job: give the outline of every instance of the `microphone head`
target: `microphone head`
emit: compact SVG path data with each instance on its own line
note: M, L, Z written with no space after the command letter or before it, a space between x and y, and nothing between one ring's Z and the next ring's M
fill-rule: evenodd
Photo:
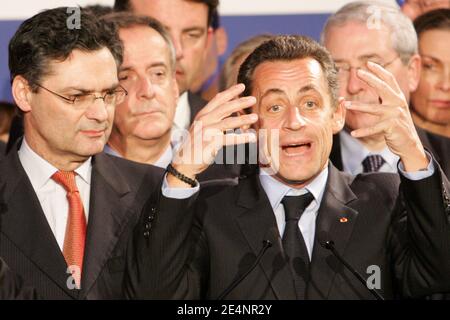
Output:
M271 247L273 245L271 241L269 240L263 240L263 246Z
M277 228L275 227L271 227L267 232L263 241L263 246L271 247L279 238L279 232Z
M329 250L335 249L334 248L334 242L332 240L329 240L325 241L322 243L321 244L323 247Z
M333 240L329 239L327 234L324 232L323 232L318 235L318 241L320 245L324 248L328 250L330 250L334 249L334 244Z

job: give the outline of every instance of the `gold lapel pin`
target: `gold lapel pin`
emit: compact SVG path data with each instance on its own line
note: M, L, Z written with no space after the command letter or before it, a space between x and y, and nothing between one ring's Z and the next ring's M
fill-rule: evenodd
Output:
M340 217L340 222L343 223L349 222L348 221L348 219L344 217L342 217L341 219Z

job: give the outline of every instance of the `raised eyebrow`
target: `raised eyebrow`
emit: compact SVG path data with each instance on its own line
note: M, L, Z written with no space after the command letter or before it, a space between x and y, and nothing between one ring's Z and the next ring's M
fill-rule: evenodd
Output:
M305 93L311 91L312 91L319 94L319 96L320 94L321 96L320 91L316 86L312 85L307 85L303 87L298 90L298 93L303 94L301 93Z
M280 95L284 94L284 91L280 89L276 88L270 88L264 92L261 97L260 100L264 99L265 97L271 94L276 94Z

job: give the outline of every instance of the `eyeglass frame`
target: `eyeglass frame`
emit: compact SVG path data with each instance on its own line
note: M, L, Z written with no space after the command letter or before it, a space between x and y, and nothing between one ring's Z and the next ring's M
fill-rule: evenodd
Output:
M62 99L66 102L75 106L77 97L73 98L75 99L70 99L51 90L39 84L35 84L40 88L41 88L54 95ZM104 96L97 96L93 93L89 93L91 94L83 94L84 96L91 95L89 96L94 96L94 101L101 98L106 105L105 99L107 94L109 93L105 93ZM119 84L115 90L118 88L121 88L125 94L125 96L124 97L128 95L128 91Z
M357 69L357 70L362 68L362 66L357 67L349 65L348 68L344 69L338 67L335 63L338 75L340 74L340 69L342 69L346 74L350 74L352 68L353 70L353 68ZM396 55L392 60L383 64L376 63L378 64L382 67L385 68L392 64L395 61L400 58L402 58L398 55ZM366 62L371 60L369 59Z

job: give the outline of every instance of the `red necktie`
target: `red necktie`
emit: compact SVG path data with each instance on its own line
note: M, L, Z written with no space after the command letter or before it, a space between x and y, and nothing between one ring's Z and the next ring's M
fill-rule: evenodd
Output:
M63 254L71 272L77 288L81 289L81 274L83 263L84 252L86 233L86 220L82 201L75 180L75 173L72 171L57 171L52 177L53 180L64 187L67 192L67 197L69 205L69 211L66 228L63 249Z

